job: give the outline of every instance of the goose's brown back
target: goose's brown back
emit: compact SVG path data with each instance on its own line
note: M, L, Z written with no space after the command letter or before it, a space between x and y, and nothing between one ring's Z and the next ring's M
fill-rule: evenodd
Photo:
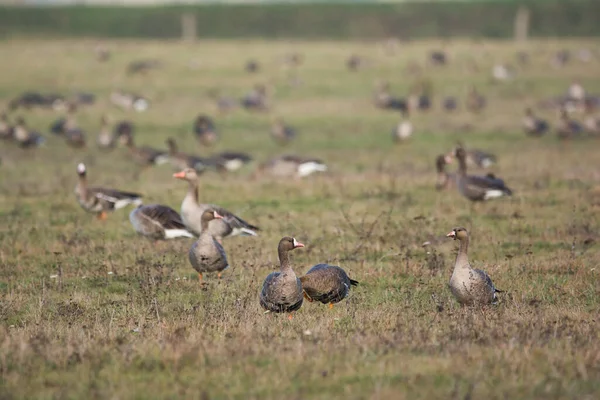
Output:
M306 275L300 278L304 292L311 301L315 300L325 304L338 302L344 299L348 294L351 286L356 286L359 282L350 279L345 271L341 267L325 264L318 264L311 268Z

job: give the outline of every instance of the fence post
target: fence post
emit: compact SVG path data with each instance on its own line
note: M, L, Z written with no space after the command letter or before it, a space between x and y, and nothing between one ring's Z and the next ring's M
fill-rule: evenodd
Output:
M192 13L185 13L181 15L181 28L182 40L189 42L195 41L197 36L196 21L196 16Z
M530 12L528 8L524 6L520 6L517 11L515 18L514 25L514 40L523 42L528 39L529 28L530 16Z

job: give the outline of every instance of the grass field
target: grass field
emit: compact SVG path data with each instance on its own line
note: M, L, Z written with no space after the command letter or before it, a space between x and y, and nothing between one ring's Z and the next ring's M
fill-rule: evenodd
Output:
M114 57L105 64L93 59L94 41L0 41L0 98L3 105L22 91L91 91L99 96L98 104L80 110L79 121L90 137L88 150L72 150L50 134L45 147L27 152L0 142L0 398L134 398L271 399L560 398L594 399L600 397L600 170L598 141L559 143L553 135L535 140L521 133L523 107L562 92L577 77L592 94L600 92L599 60L586 64L576 60L560 70L549 67L549 57L558 49L598 48L598 41L532 41L525 47L533 57L512 82L492 83L489 73L494 62L514 62L518 48L510 42L446 42L451 61L447 68L424 67L420 76L406 72L409 63L425 64L427 52L443 45L436 41L401 44L396 55L385 55L377 43L355 42L202 41L192 46L173 42L106 42ZM241 110L216 119L222 138L215 150L232 149L250 152L258 162L286 151L325 159L331 168L328 174L303 180L250 179L253 166L224 179L210 172L201 178L201 199L222 205L263 228L257 238L230 238L224 243L232 268L201 289L186 256L191 240L153 244L135 234L128 221L128 210L118 210L103 223L83 211L75 201L76 163L86 162L91 183L144 193L146 201L179 207L187 186L173 179L168 165L146 171L138 181L133 180L134 168L123 148L105 155L93 147L101 113L135 121L138 144L164 147L165 138L173 135L184 149L205 155L190 132L193 119L199 112L217 114L206 92L219 86L225 94L240 98L254 83L267 83L273 95L273 111L254 115ZM298 275L320 261L340 264L361 285L331 311L325 305L306 303L290 322L284 315L264 315L257 301L262 280L278 266L276 245L283 235L293 235L308 246L291 255ZM472 207L455 191L435 192L434 157L453 147L457 140L496 153L500 162L494 169L515 192L515 196ZM411 116L417 132L409 142L393 147L390 133L399 115L375 109L371 103L374 84L387 79L400 95L421 78L432 81L435 98L452 94L464 97L471 83L487 96L489 106L482 114L430 112ZM460 308L447 289L457 245L443 235L461 224L471 231L471 263L487 271L504 293L498 306L482 309ZM108 105L108 94L117 87L147 95L153 103L147 113L127 114ZM268 136L271 117L280 115L299 130L298 140L282 151ZM126 77L126 63L139 58L161 58L165 66L145 76ZM281 58L291 50L305 54L306 62L297 70L300 86L291 86ZM9 114L25 116L31 126L45 132L57 113L35 109ZM368 65L358 72L347 72L344 62L352 52L367 57ZM257 58L263 69L254 75L242 71L247 58ZM538 112L554 124L558 119L553 111ZM467 68L476 61L479 71Z

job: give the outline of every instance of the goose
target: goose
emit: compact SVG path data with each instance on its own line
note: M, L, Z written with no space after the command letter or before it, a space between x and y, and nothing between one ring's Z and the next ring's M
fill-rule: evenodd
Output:
M484 176L479 176L467 175L466 151L461 147L458 147L455 152L455 156L458 160L459 164L457 179L457 186L460 193L470 201L484 201L495 198L512 195L512 191L504 185L504 181L491 174Z
M131 121L125 120L121 120L115 124L113 131L113 135L115 139L119 140L120 144L126 145L128 137L133 137L135 126Z
M275 177L288 177L303 178L318 172L326 172L328 169L327 165L321 160L313 158L309 158L293 155L283 155L260 165L257 172L259 174L265 173Z
M460 245L451 277L449 283L450 290L459 303L463 305L478 305L493 304L497 302L497 293L502 293L503 291L496 289L491 279L487 273L478 269L472 269L469 263L468 258L469 235L465 228L459 227L454 229L445 236L461 241Z
M169 157L167 153L147 146L141 147L136 147L134 143L133 135L126 135L121 137L125 144L133 160L139 164L144 166L157 165L161 165L169 162Z
M444 110L448 112L452 112L456 110L458 107L458 102L455 96L448 96L443 99L443 106Z
M12 140L13 138L13 128L8 121L8 117L7 117L6 113L2 112L4 113L0 113L0 140Z
M302 288L304 293L304 298L310 302L314 301L318 301L324 304L329 304L329 308L333 308L333 304L339 302L348 296L351 286L357 286L359 282L348 277L347 273L341 268L337 266L326 264L317 264L310 269L305 275L299 278L302 284Z
M365 65L365 61L362 57L355 54L353 54L347 59L346 63L346 67L351 71L356 71Z
M187 168L192 168L198 171L203 171L207 166L207 162L203 159L186 153L178 152L178 148L176 142L174 138L168 138L166 142L169 150L169 159L173 167L178 171Z
M560 118L559 123L557 127L556 133L559 139L568 139L581 136L584 130L582 125L578 122L570 118L568 112L564 107L560 111Z
M283 119L277 118L273 123L271 129L271 136L278 144L283 145L289 143L296 135L296 130L292 127L284 123Z
M103 220L107 218L107 212L113 211L124 207L131 204L138 206L142 204L141 195L134 193L98 187L88 187L87 180L87 170L85 164L81 163L77 167L77 172L79 179L75 189L75 194L78 202L81 207L88 212L96 214L98 219Z
M392 132L394 142L399 143L404 141L408 139L412 136L413 132L413 126L408 117L408 111L402 111L402 119L397 125Z
M13 130L13 134L14 138L18 144L22 148L30 148L37 147L41 145L45 142L45 138L38 133L28 129L25 122L23 118L19 117L16 121L16 124Z
M252 111L265 111L268 109L266 87L263 85L259 84L255 85L254 89L244 97L241 101L242 106L247 110Z
M199 236L202 231L202 214L208 209L215 211L223 217L210 222L209 227L210 232L218 241L222 241L223 237L242 235L243 236L257 236L258 227L251 225L232 213L218 206L210 204L200 204L198 200L198 176L196 171L191 168L187 168L173 175L174 178L187 181L188 183L188 191L181 205L181 215L184 223L189 230Z
M210 157L206 160L207 164L213 166L217 171L222 172L233 172L238 170L253 160L251 156L242 152L238 152L227 151L218 153Z
M437 66L441 66L446 65L447 61L447 56L445 52L441 50L435 50L430 52L429 57L431 64Z
M146 60L136 60L129 63L127 67L127 74L131 75L138 74L146 74L152 70L162 67L161 61L153 59Z
M291 237L283 237L278 244L278 254L280 262L280 272L273 272L267 276L263 284L259 299L261 307L268 312L283 313L290 313L289 319L293 319L291 313L297 310L302 306L303 300L303 290L301 282L294 272L291 265L289 255L289 251L306 246Z
M383 82L378 85L374 97L374 103L377 108L395 110L404 111L408 111L408 104L406 100L402 98L393 97L390 92L390 86L389 82Z
M179 214L174 210L168 206L157 204L150 205L140 205L129 214L129 219L135 231L139 234L154 240L165 240L183 237L192 239L194 235L186 229Z
M446 172L446 165L452 163L452 157L448 155L439 155L436 159L437 181L435 187L437 191L445 190L452 186L456 185L456 175Z
M474 113L479 113L485 108L486 104L486 100L484 96L480 94L476 88L472 86L469 91L466 102L466 108L470 111Z
M255 73L259 71L260 67L259 63L255 60L248 60L245 65L245 71L249 73Z
M587 132L593 135L597 135L600 134L600 118L595 113L595 107L592 101L586 101L584 111L585 114L584 125ZM2 128L1 121L0 123L0 133Z
M453 152L456 152L456 149L460 147L465 151L466 157L466 162L468 166L476 166L480 168L488 168L495 164L497 160L496 156L494 154L478 149L470 149L466 150L460 141L455 148Z
M538 137L544 135L548 131L549 127L547 121L537 118L530 107L525 110L525 116L523 121L523 125L526 133L530 136Z
M216 143L218 139L218 135L216 132L215 125L212 119L205 115L199 115L194 122L193 129L194 133L201 145L210 146Z
M101 149L105 149L105 150L114 148L115 142L115 137L112 133L109 126L109 119L107 115L103 115L101 118L101 125L99 133L97 137L97 146Z
M206 209L202 214L201 218L202 230L199 236L190 249L188 255L190 263L194 269L198 272L199 278L199 282L202 283L202 274L209 272L218 272L218 278L221 278L221 272L229 267L225 251L221 244L212 236L208 227L210 221L223 218L218 212L211 209Z
M136 94L119 91L113 91L110 96L110 100L112 104L124 110L128 110L132 109L138 112L146 111L149 107L149 101L145 98Z

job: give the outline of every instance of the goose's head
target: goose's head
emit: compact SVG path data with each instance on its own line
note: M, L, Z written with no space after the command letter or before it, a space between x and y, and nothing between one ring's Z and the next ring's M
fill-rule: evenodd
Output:
M466 229L467 228L460 227L456 227L458 228L455 228L449 233L445 236L453 238L455 240L463 240L467 238L468 238L468 233Z
M305 245L297 241L295 238L291 237L284 237L280 240L279 245L279 249L281 249L287 251L297 248L305 247Z
M196 170L192 168L187 168L173 175L174 178L191 182L195 181L198 177Z
M77 166L77 174L81 177L85 177L86 175L86 168L85 164L81 163L80 162Z
M217 211L210 209L206 210L205 210L202 215L201 218L203 221L210 221L216 219L223 219L223 216L218 213Z

